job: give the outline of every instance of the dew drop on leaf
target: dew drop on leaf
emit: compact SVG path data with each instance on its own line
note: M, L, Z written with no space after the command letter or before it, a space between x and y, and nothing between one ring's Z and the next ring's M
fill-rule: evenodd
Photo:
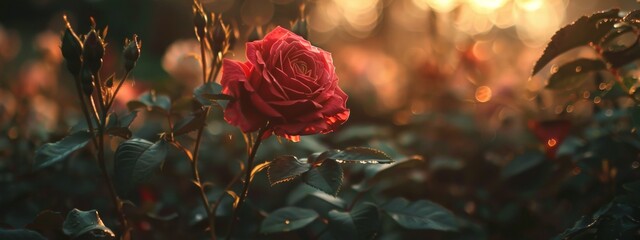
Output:
M572 106L571 104L566 107L566 112L569 113L573 112L575 108L573 104Z
M607 89L607 84L605 83L600 83L598 87L600 89L598 90L603 90Z
M613 115L613 110L611 109L607 109L605 112L605 116L610 117Z

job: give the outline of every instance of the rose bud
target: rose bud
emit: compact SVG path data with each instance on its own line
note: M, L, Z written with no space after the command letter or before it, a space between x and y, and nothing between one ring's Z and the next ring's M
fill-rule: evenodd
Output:
M132 70L135 66L138 59L140 55L141 49L141 41L136 34L134 34L131 40L127 39L125 41L125 48L123 51L123 53L125 61L125 69L127 72Z
M214 55L217 56L217 53L222 52L225 44L228 43L229 33L229 29L225 26L223 21L220 15L219 15L217 19L214 22L213 28L211 34L211 40L212 40L211 44Z
M90 69L86 68L83 68L80 77L81 83L84 93L88 96L92 95L94 84L93 85L94 80L94 76Z
M85 37L83 51L82 53L84 65L90 69L92 73L97 74L102 65L104 53L105 51L105 46L104 42L97 32L94 25L89 33Z
M292 32L304 38L304 39L308 39L308 31L307 22L305 18L301 18L294 23L292 27Z
M224 119L229 123L238 127L245 133L252 132L264 127L268 126L267 132L284 137L292 141L298 141L300 135L306 135L332 132L349 118L350 110L346 107L347 95L338 87L338 80L330 53L311 45L308 41L281 27L277 27L261 40L247 43L246 54L247 62L240 62L224 58L221 83L223 88L222 93L234 97L229 102L224 112Z
M194 28L196 35L199 38L197 39L201 39L205 36L207 23L208 21L207 16L202 6L199 2L194 0L193 10L194 16Z
M73 74L76 75L79 73L82 62L81 63L82 47L82 43L78 37L73 30L70 24L67 20L66 16L63 17L66 23L66 28L62 38L61 52L67 63L68 70Z
M229 49L233 49L237 41L239 36L239 31L236 29L238 28L233 26L235 25L229 25L229 38L228 42L229 46Z

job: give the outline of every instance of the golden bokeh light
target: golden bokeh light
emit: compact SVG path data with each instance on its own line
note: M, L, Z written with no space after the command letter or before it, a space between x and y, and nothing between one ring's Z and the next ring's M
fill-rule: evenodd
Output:
M476 89L475 96L476 101L483 103L490 101L492 97L492 91L490 87L486 86L481 86Z

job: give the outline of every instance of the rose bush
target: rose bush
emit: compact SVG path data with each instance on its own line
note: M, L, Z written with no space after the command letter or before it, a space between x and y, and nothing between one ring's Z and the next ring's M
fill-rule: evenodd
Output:
M306 135L331 132L348 119L350 111L346 107L347 95L338 87L338 80L330 53L311 45L310 42L284 28L277 27L261 40L247 43L246 50L247 63L224 59L221 83L223 87L223 93L233 97L224 111L224 117L227 122L238 127L245 133L255 131L268 125L267 133L281 136L293 141L298 141L300 135Z

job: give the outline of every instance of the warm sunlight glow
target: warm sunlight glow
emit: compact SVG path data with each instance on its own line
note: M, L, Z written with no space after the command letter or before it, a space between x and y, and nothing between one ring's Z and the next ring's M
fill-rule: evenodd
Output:
M485 13L501 8L502 6L506 4L507 0L471 0L470 2L471 6L474 10L478 12Z

